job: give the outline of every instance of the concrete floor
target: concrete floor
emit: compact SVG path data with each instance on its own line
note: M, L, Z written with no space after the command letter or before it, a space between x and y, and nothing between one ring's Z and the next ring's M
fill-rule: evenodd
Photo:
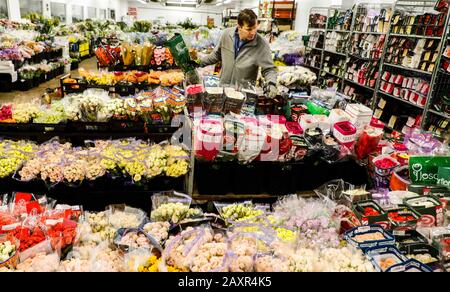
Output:
M38 87L36 87L28 91L16 91L5 93L0 93L0 104L15 103L40 102L39 101L47 88L56 88L60 86L60 78L64 75L61 75L54 79L42 84ZM95 57L87 59L80 63L79 67L88 70L97 70L97 62ZM77 69L71 72L72 77L79 77Z

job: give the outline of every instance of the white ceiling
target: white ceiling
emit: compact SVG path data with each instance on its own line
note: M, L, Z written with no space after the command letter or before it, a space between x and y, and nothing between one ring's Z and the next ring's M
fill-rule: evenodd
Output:
M215 5L219 6L228 5L232 4L233 5L240 2L246 3L244 2L250 2L252 1L232 0L162 0L162 2L167 2L171 4L175 4L180 3L178 4L183 5L183 3L187 4L191 4L195 3L202 2L202 6L205 5ZM129 2L144 4L146 3L144 2L154 3L158 3L150 0L128 0ZM121 0L126 2L127 0ZM218 4L223 4L221 5L216 5Z

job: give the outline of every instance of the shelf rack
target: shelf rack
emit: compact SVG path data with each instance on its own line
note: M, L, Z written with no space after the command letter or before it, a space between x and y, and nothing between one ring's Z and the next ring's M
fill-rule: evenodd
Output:
M327 23L325 32L324 37L324 48L322 56L321 66L321 70L319 73L319 83L326 84L328 80L324 77L328 76L332 76L336 78L333 82L335 86L337 83L337 89L339 90L343 82L345 69L344 71L345 64L347 60L347 52L345 53L338 52L324 49L327 47L327 34L331 32L335 32L340 34L347 35L348 39L351 33L353 25L354 17L354 9L347 9L340 7L328 7L327 10ZM344 58L344 66L340 67L338 71L342 71L342 77L338 74L334 74L328 71L324 70L325 56L330 55L334 57L339 59ZM345 17L346 14L351 14L350 18L350 23L346 23L347 27L343 27L338 25L335 17L340 18Z
M391 99L395 99L397 102L401 102L406 106L413 106L410 108L415 108L413 112L420 112L422 115L422 122L421 126L423 130L429 130L425 127L430 119L430 114L440 116L445 118L446 115L430 109L434 97L444 90L450 88L449 82L439 82L440 66L447 39L449 23L449 12L447 12L445 22L445 30L442 36L434 35L430 36L414 35L410 35L398 33L393 33L393 24L394 19L391 19L391 23L386 38L385 45L381 59L379 73L372 106L374 110L377 108L378 102L381 96L386 96ZM431 39L440 40L441 43L439 55L432 72L409 68L401 65L392 64L385 62L388 49L388 44L391 37L397 37ZM430 89L427 98L427 102L424 108L407 100L402 99L386 93L380 90L382 74L386 68L390 72L398 72L413 77L419 77L430 82ZM394 16L397 11L401 11L412 14L417 14L429 12L437 13L434 9L436 0L397 0L394 6Z
M386 35L390 26L390 16L392 15L393 5L389 4L371 3L360 3L354 7L354 14L355 16L352 24L352 28L350 36L350 41L347 50L347 61L344 71L347 73L352 60L357 59L366 62L378 62L378 67L380 64L380 58L364 58L358 55L354 55L352 52L352 45L353 39L358 38L362 35L374 35L380 38L384 35L385 39L381 52L383 53L387 42ZM355 91L359 92L365 99L366 103L374 100L376 88L377 88L378 78L375 83L375 87L371 87L366 84L361 84L345 77L342 83L341 91L343 92L347 84L350 83L354 85ZM384 12L384 17L388 18L388 22L382 22L382 27L380 27L380 22L375 22L375 19L379 19L382 15L383 10Z
M316 70L317 76L320 76L322 68L324 52L325 36L326 27L327 25L328 13L329 7L313 7L310 9L309 18L307 32L307 36L311 36L311 32L315 32L317 31L321 32L323 40L321 49L317 47L311 48L313 47L308 47L309 43L309 37L308 42L306 47L307 51L307 56L309 56L308 64L306 65L308 68ZM316 15L324 18L324 25L316 25L311 22L312 15ZM320 52L320 54L314 54L316 56L320 56L320 58L318 66L311 66L311 58L313 57L313 50L315 53Z
M422 129L434 132L437 130L430 127L430 123L436 118L441 119L441 123L443 124L442 130L448 134L450 129L450 115L442 111L445 107L450 108L450 100L449 96L450 90L450 74L442 69L442 63L448 61L443 55L446 48L450 43L450 39L449 35L450 31L450 16L448 16L446 27L444 34L443 40L441 43L441 48L440 57L436 64L434 73L432 77L432 83L429 96L424 111L424 117L422 120ZM449 104L446 106L443 100L440 101L444 95L449 99ZM433 106L440 104L441 108L441 112L434 109Z
M277 23L281 31L293 30L295 25L296 13L296 1L292 0L277 1L273 0L259 0L259 19L262 20L262 19ZM286 12L286 15L282 14Z
M441 62L450 62L450 58L445 58L443 54L448 44L450 47L450 11L446 13L444 34L423 36L414 34L409 35L401 33L393 32L393 17L397 11L401 11L412 14L419 14L429 12L436 13L434 6L437 0L397 0L395 4L365 3L359 3L352 8L353 14L352 24L349 30L335 29L330 26L330 17L337 11L342 13L343 9L338 7L325 8L315 7L310 10L310 15L319 11L324 15L328 16L326 29L308 26L308 35L313 31L320 30L324 32L324 49L319 48L306 48L309 55L313 52L320 57L320 66L316 63L314 67L307 66L318 73L318 85L324 85L326 77L335 75L324 70L325 55L333 55L337 58L346 57L344 72L348 71L350 62L359 59L365 61L378 61L377 67L379 73L373 88L356 82L345 75L338 78L338 91L343 92L347 84L352 84L356 92L361 92L365 99L372 100L368 106L375 110L381 97L388 101L394 101L401 106L407 106L415 116L416 111L422 114L422 130L435 130L429 126L436 119L441 119L439 123L445 126L441 132L449 132L450 115L442 110L443 105L439 104L439 100L443 95L447 98L445 106L450 102L450 73L441 69ZM432 71L424 71L386 62L389 40L393 37L403 37L411 39L423 39L440 40L441 44L438 58ZM350 33L351 38L359 34L385 36L385 40L380 59L371 59L353 55L349 47L344 54L337 53L325 50L326 32L334 31ZM386 71L396 73L401 73L406 76L419 77L430 82L430 88L425 107L413 103L409 101L381 91L382 73ZM364 29L357 23L360 15L372 9L371 15L376 15L376 11L381 12L383 8L391 18L389 22L384 23L383 28L375 29L371 27Z

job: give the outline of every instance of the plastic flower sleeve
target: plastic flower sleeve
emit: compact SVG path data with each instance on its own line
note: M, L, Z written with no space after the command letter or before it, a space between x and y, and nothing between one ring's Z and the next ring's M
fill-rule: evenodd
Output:
M72 154L66 154L61 163L62 165L62 171L64 183L69 186L74 187L79 187L83 182L86 176L86 162L81 158L83 157L74 153Z
M227 269L229 254L227 251L227 247L226 238L224 234L219 232L215 232L210 228L205 228L205 235L202 239L202 242L195 251L190 264L190 271L195 272L227 272Z
M249 116L255 115L256 107L258 100L258 93L257 93L255 84L252 83L254 82L245 82L241 87L241 91L243 92L245 96L245 100L243 105L242 107L241 114Z
M43 242L48 241L51 247L50 241L48 237L45 226L41 224L39 218L37 214L31 214L24 220L21 226L16 228L14 231L14 236L20 240L20 245L19 250L21 254L21 262L23 258L27 258L29 253L36 253L35 249L33 247Z
M111 113L107 113L105 109L110 100L108 92L103 90L93 89L89 89L84 92L82 97L79 102L82 118L83 121L90 122L98 122L96 121L102 122L107 121L112 115Z
M41 223L46 227L46 231L52 244L52 248L63 251L74 243L76 235L77 222L66 218L66 212L63 210L53 210L51 211L47 211L41 218Z
M8 199L9 195L7 194L2 194L4 195L0 195L0 207L6 206L8 203Z
M250 163L258 157L263 149L265 143L267 138L267 135L265 131L262 127L257 126L252 123L246 123L245 130L246 134L245 135L241 146L238 152L238 160L246 164Z
M404 143L407 148L411 151L417 154L429 155L444 154L448 153L448 147L445 147L445 145L437 139L430 133L426 133L414 132L409 135L405 136L405 140Z
M258 250L258 238L255 234L249 233L237 233L230 236L227 241L230 254L229 269L230 272L253 272L254 270L255 258L257 254Z
M142 272L147 264L149 260L153 255L151 251L152 250L140 248L139 249L135 249L130 252L126 253L124 256L124 262L128 272Z
M169 177L179 177L185 175L189 172L189 167L190 155L188 151L184 149L180 146L170 145L165 145L164 149L168 156L167 163L166 175Z
M51 247L50 240L46 240L26 251L20 253L20 264L17 265L17 270L25 272L54 272L58 270L60 262L60 255L55 251Z
M370 153L376 152L379 143L383 135L383 131L377 128L372 127L368 125L364 130L360 137L359 137L354 149L357 159L361 160L367 158Z
M191 197L185 194L180 193L173 191L174 192L157 193L152 196L152 204L151 221L170 221L176 219L174 223L178 223L178 219L179 219L185 216L189 209L192 201Z
M255 257L255 272L260 273L286 272L289 272L289 260L286 258L279 256L277 256L271 253L258 253Z
M61 204L57 204L54 208L55 211L60 211L64 212L64 218L68 220L73 220L71 221L79 222L82 220L82 216L84 212L83 210L83 206L79 205L70 206L70 205Z
M104 176L106 173L106 169L102 163L102 158L100 154L96 152L94 152L88 151L88 156L84 157L86 164L86 170L85 174L88 181L93 181L99 178Z
M120 228L117 232L114 242L121 250L126 251L132 251L136 249L142 249L155 250L155 253L161 254L163 250L161 246L158 241L151 235L147 233L143 230L139 228Z
M9 235L0 235L0 251L1 249L0 258L0 268L6 267L7 268L14 269L18 263L19 259L19 252L18 250L20 245L20 241L12 235L8 234Z
M231 221L235 221L239 219L246 219L252 215L253 207L251 201L244 201L242 202L228 203L214 202L214 205L217 211L220 215L222 219L229 222Z
M115 250L111 249L108 241L103 241L96 247L94 249L90 254L89 263L89 272L122 272L127 270L127 268L124 261L122 252Z
M344 181L340 179L336 180L333 180L326 183L320 187L314 190L314 191L320 198L324 200L328 200L334 202L340 202L343 198L342 192L344 191Z
M162 259L164 264L170 267L170 266L185 271L189 270L191 260L197 247L200 242L200 239L204 236L205 232L204 228L200 227L194 228L189 228L178 235L178 236L170 238L166 244L166 247L163 253Z
M144 220L146 216L145 212L139 209L130 207L123 205L112 205L107 208L110 212L109 220L109 224L115 229L126 228L135 228L139 227Z
M78 224L76 232L77 236L75 241L77 245L97 244L103 241L112 241L116 234L116 229L112 227L109 221L111 212L110 210L108 211L101 212L95 213L85 212L84 218L85 219Z

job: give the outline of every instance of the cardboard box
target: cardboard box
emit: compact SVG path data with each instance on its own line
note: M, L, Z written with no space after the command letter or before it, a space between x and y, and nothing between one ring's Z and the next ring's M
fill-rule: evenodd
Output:
M394 237L379 225L371 225L367 226L363 226L357 227L345 233L344 238L349 244L355 247L359 248L364 251L368 249L383 246L391 246L395 244L395 240ZM377 234L375 233L381 233L385 239L378 240L374 240L360 241L356 240L356 237L363 235Z
M387 211L388 217L389 222L390 221L391 225L390 225L394 235L404 235L406 231L414 230L416 229L418 221L420 220L420 214L415 211L407 206L405 205L400 205L398 209L394 209L390 210ZM397 213L398 215L405 216L412 216L413 218L412 220L404 221L400 221L396 220L391 216L393 213Z
M406 257L411 259L412 258L407 256L410 255L415 255L413 256L424 254L429 254L429 255L436 260L434 260L430 262L420 262L423 264L428 266L433 270L437 270L442 268L440 264L440 260L439 259L440 255L438 250L434 247L428 244L419 243L417 244L412 244L403 246L398 249L406 256Z
M422 227L428 227L441 226L445 223L444 208L438 197L432 196L431 194L427 196L423 196L411 198L405 200L405 204L409 207L414 210L421 215L419 223Z
M376 224L381 226L386 229L389 229L390 222L389 222L386 211L373 200L368 200L364 201L357 202L353 204L353 210L355 214L362 224L363 225L371 225ZM378 212L379 212L379 215L365 216L365 208L372 208Z

